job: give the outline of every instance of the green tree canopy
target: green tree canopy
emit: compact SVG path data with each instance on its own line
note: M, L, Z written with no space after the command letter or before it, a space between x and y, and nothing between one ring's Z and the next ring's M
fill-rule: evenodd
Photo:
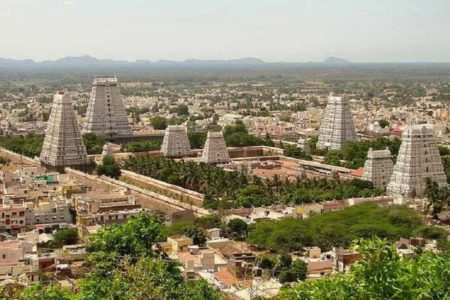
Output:
M53 235L55 243L61 245L72 245L77 243L78 237L78 232L76 229L70 228L66 228L58 230L54 235Z
M167 119L161 116L156 116L152 118L150 122L152 127L156 130L163 130L167 128L168 124L168 123Z
M84 133L82 137L85 146L88 154L98 154L102 153L103 147L106 141L102 138L98 136L93 133Z
M318 246L325 250L331 249L332 246L339 246L348 247L355 239L362 238L370 238L376 236L386 238L393 242L401 237L410 237L416 229L422 225L421 219L410 209L403 206L383 207L370 203L366 203L347 208L337 211L313 215L306 219L301 220L288 218L277 221L266 221L258 223L255 228L250 233L247 239L249 243L280 251L296 251L308 246Z
M106 155L102 160L102 164L97 166L97 173L99 176L104 175L113 178L118 179L121 175L121 168L119 164L114 158L113 156Z

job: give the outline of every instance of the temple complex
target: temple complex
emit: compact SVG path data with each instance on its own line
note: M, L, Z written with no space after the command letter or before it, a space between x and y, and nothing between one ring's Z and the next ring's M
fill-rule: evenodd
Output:
M122 99L116 77L104 77L106 78L97 77L93 82L92 92L86 115L86 120L83 129L83 133L93 133L106 139L111 138L128 136L132 135L131 127L128 122L127 114Z
M394 169L387 188L388 194L393 195L398 195L406 197L423 196L425 191L425 180L428 176L441 187L447 186L447 181L443 166L432 127L420 124L408 127L403 133L402 138L402 142Z
M164 137L161 149L163 156L168 157L178 157L189 156L191 152L190 144L187 133L186 127L181 125L171 125L166 128Z
M40 157L41 163L55 167L61 167L81 165L85 165L89 164L89 160L86 149L81 136L75 113L73 108L70 94L66 92L58 92L54 97L53 103L47 126L45 137Z
M225 143L224 137L222 132L215 132L209 131L207 135L207 139L202 153L201 161L207 163L211 163L215 164L222 163L227 163L231 160Z
M363 179L372 182L375 188L382 189L386 189L393 171L393 164L391 152L387 149L383 150L373 150L370 148L367 155L367 158L364 165Z
M352 115L350 110L350 106L348 100L341 97L329 96L328 103L323 115L319 131L319 137L317 145L318 150L327 148L333 150L342 150L347 141L357 140L357 137Z

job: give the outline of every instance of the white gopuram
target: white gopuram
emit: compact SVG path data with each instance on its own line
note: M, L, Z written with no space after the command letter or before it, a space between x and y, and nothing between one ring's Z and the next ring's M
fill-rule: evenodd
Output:
M202 154L201 161L205 163L217 164L226 163L230 162L230 158L225 142L224 137L222 132L215 132L209 131L207 134L207 138Z
M311 153L311 151L308 139L304 138L299 138L297 142L298 149L299 147L305 154L310 155Z
M55 167L77 166L86 165L90 163L84 143L80 134L79 126L77 121L75 112L73 108L70 94L66 92L58 92L54 97L53 103L47 126L44 142L40 156L40 160L43 164Z
M319 136L317 146L318 149L323 149L327 148L333 150L342 150L347 141L357 140L356 130L354 124L348 100L344 98L329 95L328 101L321 123L319 131Z
M174 157L172 158L187 156L191 155L191 150L186 127L181 125L171 125L166 128L164 137L163 142L161 147L161 151L165 157Z
M436 182L441 187L447 186L447 181L443 166L432 127L428 125L419 125L411 125L403 132L402 141L390 181L387 187L388 195L401 196L408 198L412 196L423 196L425 191L426 186L425 181L427 177Z
M363 175L362 179L372 182L375 188L382 189L386 189L388 183L393 172L393 164L391 152L387 149L383 150L374 150L373 151L371 147L368 152L366 162L365 160Z
M99 136L107 139L110 138L131 136L132 134L131 128L128 122L128 118L119 88L117 78L115 77L98 77L94 79L91 96L89 102L83 129L83 133L93 133Z
M109 142L106 142L103 147L102 150L101 157L104 158L106 156L113 156L114 153L113 148L113 144Z

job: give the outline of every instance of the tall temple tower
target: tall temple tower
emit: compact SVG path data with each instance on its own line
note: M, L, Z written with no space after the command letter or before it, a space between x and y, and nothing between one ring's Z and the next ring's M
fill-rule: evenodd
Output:
M387 149L383 150L373 150L370 148L367 155L367 158L364 165L364 170L362 179L372 182L375 188L382 189L386 189L388 183L392 174L393 170L393 164L391 152Z
M319 131L319 137L317 145L318 150L328 148L332 150L341 150L347 141L357 140L357 137L352 115L350 110L350 106L348 100L341 97L332 96L330 95L328 99L328 103L322 119Z
M47 125L46 133L40 157L40 159L43 164L55 167L60 167L86 165L90 163L85 146L82 139L76 118L76 115L73 108L70 94L66 92L58 92L54 97L51 113Z
M209 131L207 135L207 139L203 150L201 160L202 162L215 164L222 163L226 163L230 161L230 157L225 143L224 137L222 132L215 132Z
M447 181L442 162L439 153L432 127L418 124L408 127L404 132L402 136L402 141L396 163L389 183L387 187L388 194L393 195L398 195L406 197L410 197L414 195L423 196L425 189L425 180L428 176L441 187L447 186Z
M127 136L133 135L128 121L127 114L122 99L116 77L98 77L94 79L91 96L86 115L86 120L83 129L83 133L93 133L106 139L111 138Z
M166 128L164 137L161 149L163 156L168 157L181 157L190 155L190 150L191 150L186 128L185 126L177 125L171 125Z

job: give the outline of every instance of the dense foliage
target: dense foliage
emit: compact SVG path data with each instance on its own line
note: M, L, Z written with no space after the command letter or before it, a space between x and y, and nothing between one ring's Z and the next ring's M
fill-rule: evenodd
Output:
M428 177L426 180L426 188L425 193L427 197L429 203L428 205L429 211L433 218L437 219L439 214L443 211L447 211L449 206L450 200L450 187L444 187L440 188L439 185Z
M101 229L90 240L87 246L89 253L87 261L88 274L77 282L77 291L73 292L55 285L45 286L41 284L25 288L16 298L22 299L79 300L122 299L128 300L141 299L164 300L187 299L220 299L220 295L203 281L195 281L187 282L183 278L176 262L166 259L154 246L162 237L163 219L143 213L137 217L130 218L124 225L111 225Z
M168 124L168 123L167 119L161 116L156 116L152 118L150 122L151 126L156 130L163 130L167 128Z
M104 139L98 136L93 133L84 133L82 137L85 146L88 154L98 154L102 153L103 147L105 143Z
M401 143L400 139L396 138L392 139L382 138L378 138L374 140L348 141L344 147L341 151L333 150L329 150L324 152L325 159L325 163L340 166L351 168L356 168L364 166L364 163L366 159L369 148L371 148L374 150L379 150L388 148L394 157L396 157ZM341 160L345 160L345 162L341 162Z
M188 106L184 104L181 104L177 106L170 109L170 113L176 113L180 116L188 116L189 114L189 110Z
M54 238L54 243L57 245L72 245L77 243L78 237L78 232L76 229L70 228L59 229L53 236Z
M236 122L235 125L226 126L223 131L225 140L227 146L232 147L237 147L254 146L261 145L270 146L274 146L272 141L268 136L264 139L251 134L249 134L248 130L245 125L241 122Z
M445 173L446 173L447 178L447 182L450 183L450 156L443 156L442 159L443 164Z
M204 206L212 209L238 207L246 207L268 205L276 203L307 203L318 201L378 195L383 194L381 190L374 189L370 182L358 180L342 181L335 181L324 179L298 179L291 181L281 180L276 176L272 179L264 180L255 176L247 176L238 172L228 172L219 167L200 163L170 160L166 158L145 156L147 157L131 157L124 161L123 168L134 172L205 194Z
M102 164L101 164L97 166L96 171L99 176L104 175L113 178L118 179L121 175L121 168L119 163L115 160L113 156L105 156L102 160Z
M191 149L202 149L204 146L206 139L207 135L206 132L188 132L188 138L190 143Z
M18 136L0 137L0 145L6 148L11 151L30 157L39 156L41 151L44 139L43 135L30 134L26 136Z
M306 279L307 269L306 263L302 260L293 260L290 254L286 253L283 253L277 256L264 255L258 256L256 261L256 265L262 269L270 275L278 278L281 283L292 282L304 280Z
M450 257L445 254L424 253L413 259L401 259L390 243L377 238L373 240L362 240L356 248L362 255L362 259L352 266L350 273L299 283L292 288L283 289L277 298L281 300L310 300L314 299L333 300L386 299L415 299L450 299Z
M385 238L391 241L395 241L401 237L410 237L416 229L422 225L420 218L410 209L403 206L381 207L374 204L367 203L351 207L338 211L318 214L302 220L288 218L277 221L265 221L257 224L255 229L250 232L247 242L271 249L283 251L288 251L300 250L304 247L311 246L318 246L325 250L329 250L333 246L339 246L348 247L353 240L360 238L370 238L374 236Z
M122 151L129 152L138 152L155 151L160 149L162 144L162 140L160 139L153 139L155 140L134 141L132 141L122 146Z
M308 160L312 160L312 156L308 154L306 154L303 150L298 147L293 145L289 145L284 148L284 152L283 152L285 156L299 159Z

